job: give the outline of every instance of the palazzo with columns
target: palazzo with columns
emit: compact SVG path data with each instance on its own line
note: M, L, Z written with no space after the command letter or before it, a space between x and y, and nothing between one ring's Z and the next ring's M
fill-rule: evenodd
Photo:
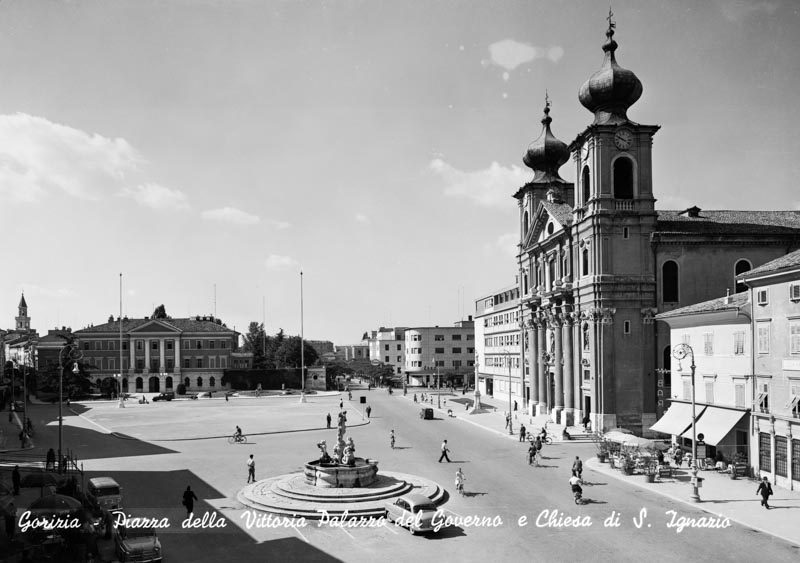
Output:
M644 92L639 78L616 63L615 25L609 16L602 67L584 83L579 92L579 101L595 118L568 146L551 133L550 103L546 98L541 133L524 154L523 161L533 172L533 178L514 193L519 208L518 302L505 305L518 309L519 366L513 376L523 389L519 397L530 412L549 414L556 423L572 425L589 416L594 430L619 426L644 434L668 406L671 348L668 326L655 320L655 314L724 295L726 290L742 291L735 276L800 247L800 211L708 211L693 207L680 211L656 210L653 188L652 157L653 138L660 127L632 122L626 113ZM481 331L489 334L491 314L499 307L495 297L476 300L476 380L487 390L490 379L501 377L500 371L489 371L485 356L492 356ZM558 169L571 159L578 184L562 180Z

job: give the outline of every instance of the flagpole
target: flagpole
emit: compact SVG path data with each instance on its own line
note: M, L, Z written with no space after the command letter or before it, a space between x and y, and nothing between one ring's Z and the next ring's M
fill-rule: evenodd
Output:
M303 319L304 315L303 308L303 273L301 269L300 274L300 288L301 322L301 360L301 392L300 403L306 403L305 390L305 377L304 354L304 332Z
M119 315L119 352L120 356L119 361L119 387L118 391L119 395L119 399L118 408L124 408L124 396L122 388L123 368L123 337L122 294L122 282L123 274L120 272L119 279L120 286L119 293L120 308Z

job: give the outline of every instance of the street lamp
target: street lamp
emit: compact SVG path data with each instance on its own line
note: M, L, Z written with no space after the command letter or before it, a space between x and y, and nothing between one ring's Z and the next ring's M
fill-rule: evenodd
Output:
M81 372L76 361L82 357L82 353L69 344L62 348L59 354L59 415L58 438L58 457L59 463L63 459L62 454L63 410L63 382L64 360L63 355L66 350L68 352L66 360L74 363L72 373L77 375Z
M513 426L512 395L511 360L511 351L505 351L506 359L508 366L509 377L508 388L509 408L508 427L509 431L509 435L513 435Z
M696 421L695 384L695 364L693 350L689 344L682 343L675 346L673 350L673 356L680 361L688 355L692 358L690 367L691 371L692 421L692 484L693 486L692 499L695 503L701 500L699 496L697 471L698 473L697 458Z

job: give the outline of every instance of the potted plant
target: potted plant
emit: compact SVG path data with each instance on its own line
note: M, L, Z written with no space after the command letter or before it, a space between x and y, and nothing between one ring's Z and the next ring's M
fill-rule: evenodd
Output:
M642 473L645 477L647 483L654 483L658 472L658 463L656 459L651 457L651 458L647 460L642 469Z
M746 464L745 455L740 452L736 452L731 460L730 467L729 465L730 475L729 473L731 479L738 479L739 466Z
M598 451L597 458L600 463L605 463L609 456L609 449L607 441L603 437L599 432L594 435L594 441Z
M627 475L633 475L636 465L636 463L631 453L624 451L620 451L619 456L617 459L617 467L619 470Z

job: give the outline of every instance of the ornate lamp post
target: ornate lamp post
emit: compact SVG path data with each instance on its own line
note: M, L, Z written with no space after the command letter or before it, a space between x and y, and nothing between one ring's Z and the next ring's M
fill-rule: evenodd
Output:
M695 364L693 350L689 344L682 343L675 346L673 350L673 356L680 361L688 355L692 358L690 367L691 371L692 421L692 467L691 469L693 490L692 499L695 503L700 501L698 486L698 479L697 475L698 471L697 460L696 413L695 392Z
M59 354L59 415L58 438L58 458L59 462L63 459L62 454L63 413L63 383L64 361L73 362L73 366L72 373L77 375L81 372L76 361L82 357L82 353L72 345L68 344L63 347ZM64 351L68 352L65 359L64 356Z

